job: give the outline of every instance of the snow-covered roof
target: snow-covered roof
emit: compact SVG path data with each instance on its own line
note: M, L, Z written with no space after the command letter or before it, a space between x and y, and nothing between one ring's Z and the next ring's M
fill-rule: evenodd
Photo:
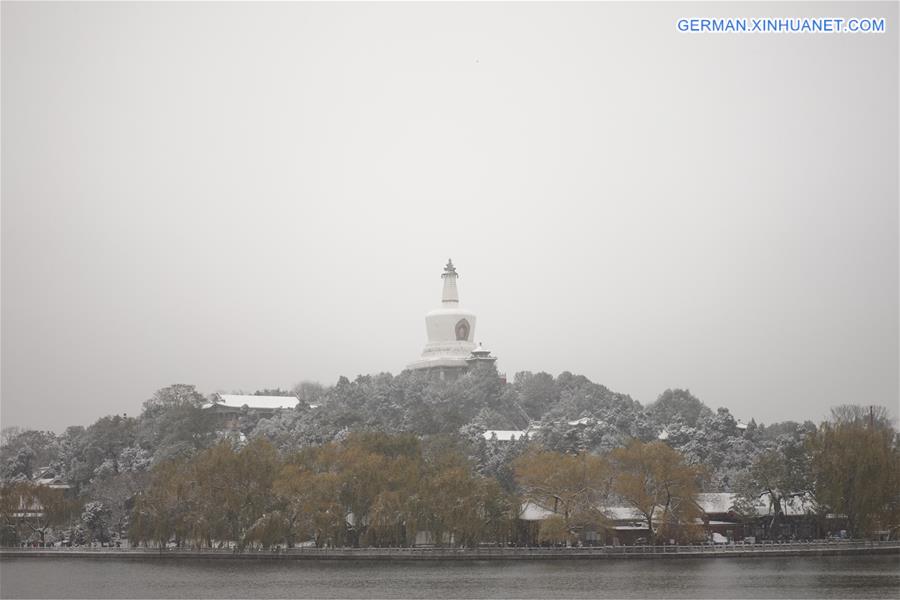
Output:
M613 506L604 508L602 510L605 515L612 520L616 521L637 520L643 520L644 518L637 510L632 507L626 506Z
M527 500L521 507L519 515L520 519L528 521L536 521L543 520L555 515L553 512L537 504Z
M697 504L706 514L727 513L734 510L738 500L738 495L733 493L699 493L697 497ZM818 506L809 495L805 494L801 496L794 496L784 499L782 505L784 516L798 516L818 511ZM773 513L768 497L764 495L752 504L758 515L762 516Z
M497 441L514 441L520 439L528 433L526 431L518 430L486 430L483 435L484 439L489 440L494 439L495 435Z
M646 529L646 518L632 506L613 506L609 507L597 506L610 521L618 522L614 529ZM707 514L724 514L732 511L738 495L731 493L699 493L697 499L697 505ZM795 515L801 515L814 511L817 507L811 498L807 496L790 498L784 502L784 514L788 516ZM519 515L520 519L528 521L540 521L554 515L552 511L531 501L526 501L521 507ZM764 498L756 503L756 510L758 515L763 516L770 513L771 509ZM708 524L715 525L733 525L732 521L712 520ZM703 524L703 519L697 519L696 524Z
M54 489L68 489L72 487L61 477L57 475L55 469L49 466L43 466L34 470L32 480L34 484L47 487Z
M669 433L667 429L664 429L658 434L657 439L664 441L668 439L670 434Z
M60 478L56 477L48 477L34 480L35 485L45 486L53 489L70 489L71 485L67 484L65 481Z
M783 511L786 516L798 516L819 511L819 506L810 495L805 494L801 496L793 496L784 500L783 505Z
M266 396L244 395L217 394L217 405L232 408L240 408L246 405L251 409L277 410L280 409L294 409L299 401L295 396Z
M573 426L581 425L585 425L593 421L593 417L583 417L572 421L568 421L568 425Z
M707 514L714 513L727 513L733 510L738 495L731 493L698 493L696 501L697 505Z
M749 427L748 426L747 424L739 420L738 420L736 424L737 429L741 430L745 430Z
M788 517L805 515L819 512L820 508L818 504L809 494L803 494L798 496L790 496L782 500L781 507L784 515ZM775 510L768 495L763 494L753 504L756 514L761 517L773 514Z

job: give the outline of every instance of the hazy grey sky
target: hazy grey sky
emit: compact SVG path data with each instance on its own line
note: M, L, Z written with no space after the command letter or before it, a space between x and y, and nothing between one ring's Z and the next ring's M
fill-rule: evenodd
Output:
M898 414L898 4L329 4L24 4L2 4L2 424L60 429L113 413L138 414L142 400L170 383L195 383L203 393L291 385L306 378L332 384L338 376L401 370L425 344L424 313L440 304L441 268L450 256L459 269L461 304L478 314L476 338L498 354L501 372L572 370L647 404L668 387L687 387L709 405L728 407L738 418L820 420L832 405L850 402L885 404ZM678 33L678 16L884 16L889 25L882 35L751 35Z

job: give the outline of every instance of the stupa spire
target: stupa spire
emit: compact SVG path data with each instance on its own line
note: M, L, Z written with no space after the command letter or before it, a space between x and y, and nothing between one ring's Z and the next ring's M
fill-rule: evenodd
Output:
M448 262L444 268L444 272L441 276L443 280L442 305L458 306L459 302L458 291L456 282L458 277L456 270L452 262L452 259L448 259Z

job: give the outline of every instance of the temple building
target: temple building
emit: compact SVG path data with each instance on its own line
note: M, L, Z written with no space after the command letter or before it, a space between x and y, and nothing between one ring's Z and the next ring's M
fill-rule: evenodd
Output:
M496 357L491 356L490 351L483 348L482 343L479 342L478 347L472 351L470 357L466 359L466 363L469 369L478 368L481 366L492 366L496 361Z
M427 342L419 360L409 364L407 368L413 370L426 370L442 378L454 377L470 368L480 365L493 364L496 358L490 356L490 352L474 344L476 318L474 314L460 307L457 282L458 274L451 260L449 260L442 273L443 286L441 307L426 313L426 324Z
M294 410L298 403L298 398L292 395L286 396L271 396L222 394L216 393L205 407L215 413L232 417L239 415L245 411L254 411L265 417L271 417L279 410Z

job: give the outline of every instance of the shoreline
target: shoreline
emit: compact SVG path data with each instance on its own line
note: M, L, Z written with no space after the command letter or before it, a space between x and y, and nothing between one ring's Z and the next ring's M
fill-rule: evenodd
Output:
M741 558L764 557L874 555L900 555L900 541L886 542L850 542L708 546L613 546L566 548L310 548L283 550L279 552L265 551L197 550L132 548L128 549L94 548L0 548L0 560L11 558L68 558L146 560L172 559L257 560L366 561L503 561L538 560L672 559L685 558Z

